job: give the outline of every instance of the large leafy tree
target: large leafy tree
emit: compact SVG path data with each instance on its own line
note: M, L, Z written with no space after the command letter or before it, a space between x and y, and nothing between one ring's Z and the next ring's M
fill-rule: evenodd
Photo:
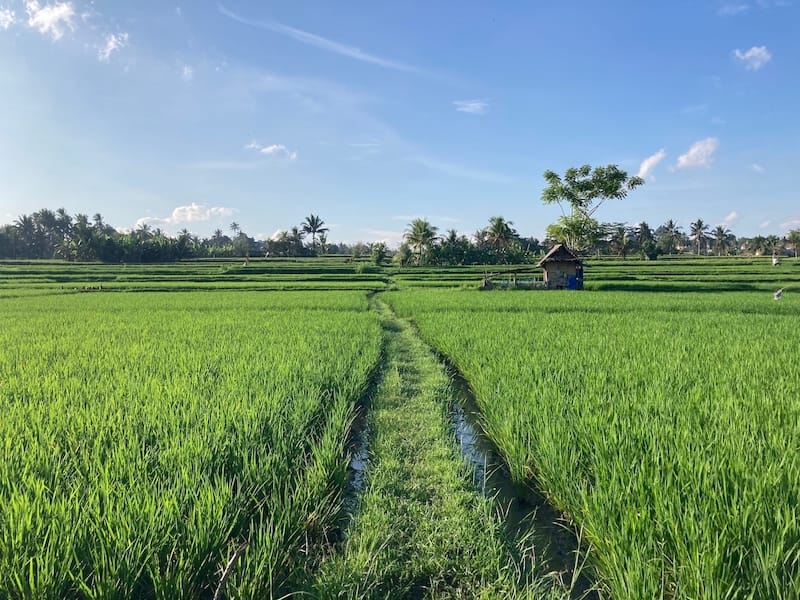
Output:
M630 176L615 164L593 168L587 164L580 167L567 169L563 177L550 170L545 171L544 176L547 184L540 197L545 204L557 203L561 207L562 216L552 230L548 227L548 234L555 233L570 244L574 250L582 251L594 243L600 229L594 215L603 203L610 199L624 199L630 191L643 184L644 180L637 176Z
M318 234L327 232L328 228L324 226L325 224L323 220L318 215L310 214L303 222L301 225L302 229L306 234L310 234L312 238L312 250L316 253L316 239Z
M422 265L425 253L430 250L437 238L438 227L432 226L426 219L417 218L410 223L409 228L404 234L404 238L409 245L415 252L417 256L417 263Z

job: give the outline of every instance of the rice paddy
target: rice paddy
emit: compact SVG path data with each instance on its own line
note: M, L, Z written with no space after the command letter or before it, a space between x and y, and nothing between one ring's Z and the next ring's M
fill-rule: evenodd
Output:
M605 598L800 598L800 363L800 265L791 259L774 269L762 259L592 261L586 269L587 292L477 292L485 267L369 268L344 259L205 261L171 265L69 265L53 262L0 263L0 506L0 598L276 598L290 595L318 597L572 597L541 570L532 576L520 566L525 554L502 528L503 506L482 494L445 423L454 395L429 348L451 361L469 382L480 410L479 420L516 484L536 487L584 536L588 573ZM352 516L344 508L353 420L362 403L371 429L364 489ZM497 269L498 277L538 276L530 265ZM771 298L779 286L786 291L781 302Z

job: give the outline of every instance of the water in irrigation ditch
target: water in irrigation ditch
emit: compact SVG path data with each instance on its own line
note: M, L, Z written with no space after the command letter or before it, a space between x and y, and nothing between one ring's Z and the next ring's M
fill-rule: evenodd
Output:
M345 489L343 503L345 513L351 520L355 517L359 504L360 497L364 490L366 482L366 473L369 457L369 442L371 434L368 421L366 417L366 407L361 406L353 425L349 446L350 454L350 459L347 470L347 483Z
M474 469L476 486L486 494L495 498L506 511L506 526L514 539L518 539L532 528L533 532L531 539L537 556L548 570L558 572L567 584L573 582L572 590L577 598L600 598L593 591L593 584L583 571L573 578L577 564L582 565L584 555L575 531L547 501L541 494L529 487L514 484L502 459L493 443L485 435L479 420L480 411L469 384L458 371L448 365L448 372L453 382L455 401L452 406L450 415L453 429L463 456Z

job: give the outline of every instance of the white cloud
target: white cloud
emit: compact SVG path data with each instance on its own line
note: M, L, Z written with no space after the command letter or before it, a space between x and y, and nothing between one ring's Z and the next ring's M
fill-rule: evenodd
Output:
M732 211L718 224L726 228L730 228L736 220L738 220L739 215L736 211Z
M181 72L181 77L183 81L188 82L193 79L194 73L193 67L189 65L183 65Z
M749 167L751 170L757 173L762 174L766 172L766 168L763 166L757 163L752 163Z
M109 62L112 53L126 46L128 42L129 36L127 32L123 32L118 34L107 34L105 46L99 49L98 58L101 62Z
M368 236L367 242L382 242L390 246L399 246L402 242L404 238L404 232L400 231L373 229L362 229L361 231Z
M284 144L274 144L267 146L263 146L253 140L245 146L245 149L255 150L261 154L269 156L277 156L282 155L291 160L295 160L297 157L297 152L289 150Z
M209 220L232 216L238 212L236 209L227 207L208 207L204 205L195 203L189 205L176 207L170 216L164 218L150 217L144 217L137 220L136 227L144 223L151 224L176 225L188 223L209 221Z
M41 6L38 0L25 0L25 5L28 16L28 26L37 30L41 33L49 36L54 40L58 40L63 36L65 28L74 29L73 20L75 14L74 5L70 2L58 2Z
M650 176L655 167L665 158L666 154L665 150L662 148L654 154L643 160L638 171L637 176L646 179Z
M5 8L0 8L0 29L5 30L9 29L15 22L16 20L15 12L13 10Z
M745 51L737 49L733 51L734 57L742 63L747 70L758 70L771 60L772 56L765 46L755 47L755 46Z
M719 146L719 139L711 137L695 142L686 153L678 157L677 163L674 168L678 169L702 167L710 167L714 159L714 154Z
M385 68L409 72L424 73L419 69L410 65L380 57L363 51L358 48L337 42L284 24L273 20L258 21L243 17L229 10L221 4L216 5L220 13L230 19L246 25L274 32L288 37L296 41L356 60L377 65Z
M717 14L721 16L735 16L746 12L750 9L749 5L745 3L733 2L726 2L718 9Z
M780 226L782 230L789 230L793 229L800 228L800 217L795 218L791 218L781 223Z
M486 113L488 108L488 102L483 100L473 99L471 100L457 100L452 102L456 106L456 111L471 114L481 115Z
M759 229L763 230L764 229L768 228L771 224L771 222L770 220L766 220L759 224Z

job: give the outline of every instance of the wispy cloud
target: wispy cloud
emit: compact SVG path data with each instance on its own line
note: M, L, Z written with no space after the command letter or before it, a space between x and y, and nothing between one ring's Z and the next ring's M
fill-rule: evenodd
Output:
M105 44L98 52L98 59L102 62L109 62L111 55L116 51L126 46L128 42L129 36L127 32L121 32L123 33L113 34L111 33L107 34Z
M432 221L449 223L454 224L461 223L460 219L447 216L433 215L428 216L420 215L399 215L391 217L392 220L405 222L407 223L419 218L423 218Z
M780 224L780 228L783 230L788 230L800 228L800 217L794 217L788 219Z
M770 61L772 57L766 46L755 47L755 46L745 51L737 49L733 51L733 55L738 61L744 65L746 70L758 70Z
M423 71L414 66L368 53L356 47L325 38L315 34L295 28L271 19L261 20L255 20L241 16L229 10L222 3L217 5L219 12L226 17L242 24L274 32L283 35L301 43L363 62L377 65L389 69L422 74Z
M16 15L14 11L10 9L6 8L0 8L0 29L5 30L9 29L16 21Z
M36 0L25 0L25 6L28 17L28 26L36 30L45 35L49 35L53 40L57 40L61 38L67 28L73 30L74 28L73 19L75 15L75 10L72 2L57 2L43 6Z
M714 160L714 154L719 146L719 139L711 137L695 142L686 153L678 157L677 164L673 167L676 169L681 169L703 167L710 167Z
M759 229L763 230L768 228L771 224L771 222L770 220L766 220L759 224Z
M193 80L194 74L194 70L192 66L188 65L183 65L181 72L181 77L184 82L189 82Z
M702 115L707 113L709 109L709 103L704 103L702 104L690 105L682 108L680 112L684 115Z
M423 156L411 156L408 160L425 167L451 176L492 183L508 184L514 182L514 178L504 174L484 170L476 169L462 165L438 160Z
M481 115L485 114L488 109L488 102L484 100L474 99L469 100L457 100L453 102L456 111L470 114Z
M272 156L284 156L291 160L297 159L297 152L289 150L284 144L272 144L267 146L263 146L255 141L252 141L245 146L245 149L254 150L263 155Z
M748 11L750 8L749 4L738 2L725 2L717 9L717 14L721 16L733 16L740 15Z
M736 211L732 211L718 224L725 228L729 228L738 220L739 216Z
M764 166L757 163L753 163L749 165L750 170L757 173L762 174L766 172L766 168Z
M154 217L142 217L135 222L137 227L143 224L159 224L172 226L176 225L199 222L204 222L216 219L232 216L238 212L236 209L228 207L209 207L202 204L192 203L188 205L175 207L170 216L162 218Z
M661 149L654 154L643 160L638 171L637 176L645 179L649 178L657 165L666 157L666 153L664 149Z

